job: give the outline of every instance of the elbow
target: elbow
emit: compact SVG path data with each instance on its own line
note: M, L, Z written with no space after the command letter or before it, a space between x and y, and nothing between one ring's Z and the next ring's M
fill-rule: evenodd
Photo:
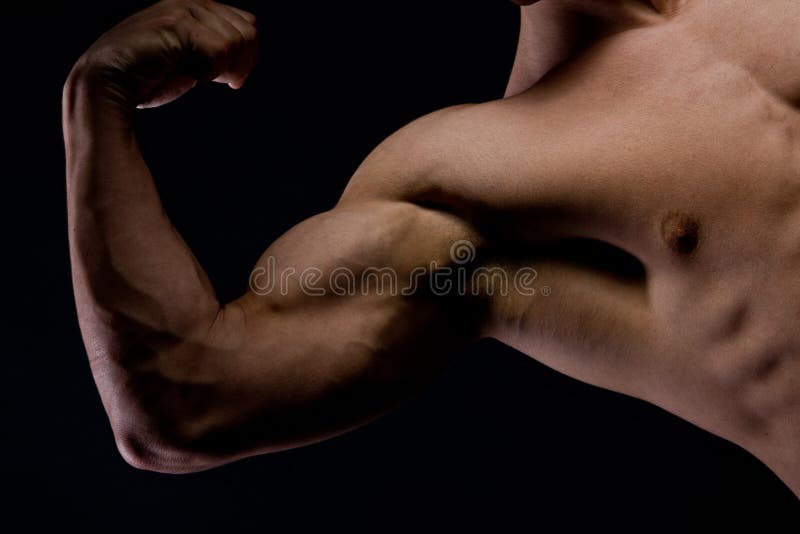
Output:
M125 462L130 466L138 470L165 473L166 456L161 449L151 442L145 440L133 433L115 434L115 441L118 451ZM167 474L176 474L174 464Z
M140 418L130 414L123 420L112 421L112 428L116 445L123 460L132 467L138 470L166 474L190 474L204 471L228 463L233 460L207 447L203 426L195 422L184 414L180 419L148 416L144 417L139 413Z
M195 473L207 470L215 466L213 462L192 451L190 447L171 443L147 433L132 431L115 432L115 442L122 459L129 465L138 470L156 473L177 475Z
M132 367L102 374L98 384L118 452L126 463L139 470L167 474L189 474L207 470L229 462L225 449L213 439L212 426L222 423L215 413L216 399L208 387L195 384L189 377L179 376L172 370L170 375L161 369L144 371ZM157 363L169 361L168 356L161 354L145 355Z
M232 449L224 432L220 437L219 428L227 424L226 411L215 386L201 383L189 374L182 374L183 366L179 365L184 357L179 355L178 364L172 359L176 353L147 355L155 369L142 370L141 365L101 374L104 379L98 383L118 451L126 463L138 470L169 474L188 474L207 470L230 462ZM192 357L196 368L203 355ZM137 361L147 361L144 357Z

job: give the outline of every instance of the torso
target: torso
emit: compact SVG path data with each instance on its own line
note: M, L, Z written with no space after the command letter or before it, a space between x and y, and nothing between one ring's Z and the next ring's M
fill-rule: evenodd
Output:
M535 343L508 341L552 366L585 380L640 396L749 449L787 480L797 493L800 486L800 125L800 3L793 0L689 0L669 3L674 12L603 39L516 96L487 104L449 110L423 120L426 144L416 138L414 128L390 141L381 165L396 168L383 182L369 175L369 160L348 191L351 196L378 194L441 207L460 214L502 246L534 251L539 244L577 237L601 241L623 250L641 262L646 276L633 283L646 305L655 342L652 353L632 356L641 387L631 391L602 376L615 370L583 371L591 354L573 364L556 350L550 355ZM424 153L410 164L391 149L396 145Z

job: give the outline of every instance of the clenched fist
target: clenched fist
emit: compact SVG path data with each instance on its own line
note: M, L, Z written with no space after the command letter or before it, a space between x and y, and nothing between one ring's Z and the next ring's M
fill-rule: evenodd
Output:
M254 16L246 11L208 0L164 0L125 20L100 37L78 61L70 76L79 78L101 92L100 96L126 108L141 108L161 106L178 98L191 89L199 81L211 81L228 84L233 89L241 88L255 65L257 49L257 34Z

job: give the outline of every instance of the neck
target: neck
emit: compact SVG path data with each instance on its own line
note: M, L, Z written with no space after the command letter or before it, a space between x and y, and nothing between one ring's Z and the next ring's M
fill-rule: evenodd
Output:
M653 23L661 17L650 4L634 0L543 0L532 5L521 7L520 33L516 57L505 95L509 97L523 92L535 84L552 69L564 61L576 55L603 37L628 29Z

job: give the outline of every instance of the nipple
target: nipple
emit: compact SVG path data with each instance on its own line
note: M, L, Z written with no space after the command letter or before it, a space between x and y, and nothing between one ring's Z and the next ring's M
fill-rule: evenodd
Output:
M700 226L698 221L694 218L682 212L672 212L662 220L661 229L662 238L668 249L678 256L685 257L694 253L698 246Z

